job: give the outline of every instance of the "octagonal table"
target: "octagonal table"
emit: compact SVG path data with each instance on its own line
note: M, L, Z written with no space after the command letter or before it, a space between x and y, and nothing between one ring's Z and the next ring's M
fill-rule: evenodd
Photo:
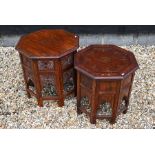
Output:
M77 113L79 114L82 112L84 112L90 116L90 123L96 123L96 118L103 119L109 119L111 123L115 123L117 115L122 112L126 114L129 103L129 99L131 91L131 87L133 82L135 72L139 67L135 58L134 54L131 52L121 48L114 45L92 45L78 52L75 56L75 67L77 70Z
M39 106L43 106L43 100L59 100L59 106L64 106L64 97L74 92L74 87L76 87L76 77L73 65L74 55L76 51L79 46L79 40L78 36L69 32L60 29L58 30L42 30L31 33L23 36L19 41L16 48L19 52L21 60L27 93L30 98L32 94L37 97L38 103Z

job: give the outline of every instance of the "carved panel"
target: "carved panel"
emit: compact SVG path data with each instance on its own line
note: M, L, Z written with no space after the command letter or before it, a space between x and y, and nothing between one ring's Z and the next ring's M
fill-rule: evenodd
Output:
M56 89L55 76L53 75L40 75L40 78L42 86L42 96L56 96L57 94Z
M102 104L101 102L97 111L97 115L100 116L104 115L107 116L111 116L112 114L112 109L111 104L105 101L102 102Z
M91 108L89 98L87 96L83 96L82 98L81 96L81 102L80 100L81 107L85 108L86 111L90 113L91 112Z
M39 61L38 62L38 66L39 70L54 70L54 63L55 62L46 60L42 61L43 60Z
M73 74L73 69L71 69L66 71L63 73L63 77L64 89L65 94L66 93L72 91L74 89L74 85Z
M117 90L117 82L115 81L101 81L103 82L99 82L99 91L108 92L116 92Z
M89 77L82 74L81 75L81 83L86 87L90 89L92 89L92 81L93 83L92 79L89 78Z
M123 88L122 88L121 92L123 93L121 95L123 99L124 96L128 96L128 95L130 88L131 87L127 86Z
M132 78L132 75L129 76L123 80L123 84L124 88L125 86L129 86L130 85L132 81L131 82Z
M115 95L111 95L113 94L109 95L100 95L99 98L98 106L97 111L97 116L103 116L101 115L106 116L111 116L112 114L112 106L114 101Z
M26 57L22 55L22 58L23 64L29 68L31 68L31 63L30 59L29 59Z
M123 112L126 108L126 102L123 98L120 104L119 103L118 113L119 113Z
M62 68L64 69L73 64L73 55L71 54L69 55L68 55L62 58L61 62L62 64Z
M22 55L21 54L22 62L24 63L22 63L24 70L24 72L27 84L28 89L29 89L35 93L36 93L36 89L34 85L34 79L33 75L32 68L31 60L26 57Z
M36 93L36 89L34 83L31 79L28 79L28 83L27 84L29 89L35 93Z
M31 79L33 82L33 76L31 66L29 69L24 67L25 74L27 79Z

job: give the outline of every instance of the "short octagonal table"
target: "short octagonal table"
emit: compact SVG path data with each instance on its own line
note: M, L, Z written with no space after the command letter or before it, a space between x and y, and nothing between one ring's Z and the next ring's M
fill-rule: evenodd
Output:
M64 106L64 97L74 92L76 77L73 65L74 58L74 54L75 54L79 45L79 39L77 35L65 31L60 29L61 30L42 30L31 33L24 36L20 39L16 47L19 52L21 60L24 76L28 97L32 97L30 96L33 95L37 97L38 103L39 106L43 106L43 100L58 100L59 106Z
M126 113L128 107L130 94L131 92L131 88L134 77L135 72L139 67L133 53L124 49L118 47L114 45L92 45L78 52L75 56L75 67L77 70L77 111L79 115L82 111L86 113L90 116L90 123L96 123L96 118L103 119L105 118L110 120L111 123L115 123L117 115L121 113L121 112Z

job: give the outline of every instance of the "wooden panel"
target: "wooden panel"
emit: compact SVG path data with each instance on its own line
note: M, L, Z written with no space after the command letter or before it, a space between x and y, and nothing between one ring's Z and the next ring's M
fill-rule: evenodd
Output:
M29 58L28 58L23 55L22 56L22 60L24 65L29 68L33 68L31 66L31 62Z
M46 69L46 71L50 70L54 70L54 61L48 60L39 60L38 63L38 69L41 71L45 71Z
M98 101L98 105L97 108L98 106L97 110L98 108L97 112L97 116L101 116L99 117L104 116L102 117L108 116L112 116L112 108L114 103L115 95L113 94L107 95L109 94L102 94L104 95L99 95Z
M87 76L86 76L83 74L81 74L81 84L90 89L92 89L92 79L91 79Z
M132 74L131 73L128 77L123 80L123 87L130 85L132 81L131 82L132 78Z
M65 94L74 90L75 86L74 85L74 78L73 73L74 75L73 68L72 68L64 72L63 73L63 84L64 92Z
M122 89L122 94L121 95L123 99L124 96L128 96L128 95L130 88L131 87L127 86L123 88Z
M73 65L73 56L75 55L71 54L69 55L68 55L64 57L61 59L62 67L64 69L68 68L69 66Z
M81 91L80 89L81 93L81 96L86 96L91 97L92 93L92 91L91 90L84 87L81 87Z
M47 96L45 97L50 96L56 96L57 94L56 86L55 75L51 75L53 74L49 75L40 75L41 84L42 88L42 96L44 97Z
M98 87L99 91L104 92L116 92L117 90L117 81L105 81L101 82L98 82Z

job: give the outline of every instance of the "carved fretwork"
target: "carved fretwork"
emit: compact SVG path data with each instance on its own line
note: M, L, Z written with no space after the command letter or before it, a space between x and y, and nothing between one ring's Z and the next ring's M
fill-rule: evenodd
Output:
M129 101L128 97L124 96L121 101L121 102L119 106L118 113L124 112L126 110L127 106L127 105Z
M39 70L53 70L54 68L54 62L52 61L45 60L47 61L38 61L38 66Z
M84 109L88 112L91 112L91 108L89 98L87 96L83 96L81 99L80 103L82 108L86 108Z
M28 79L28 81L27 85L29 89L35 93L36 93L36 89L34 83L31 79Z
M65 94L66 93L74 90L74 86L73 73L73 69L71 69L66 71L63 73L63 77L64 89Z
M101 115L106 116L111 116L112 114L112 106L115 96L113 94L109 95L107 95L103 94L105 95L100 95L98 104L97 113L98 116L103 116Z
M73 64L73 55L68 55L70 56L66 55L68 56L63 57L61 61L62 65L63 70L64 69Z
M112 109L111 104L106 101L103 101L99 106L97 113L98 116L102 115L100 116L105 115L111 116L112 112Z
M56 96L57 94L56 89L55 76L53 75L40 75L40 77L42 85L42 96Z

